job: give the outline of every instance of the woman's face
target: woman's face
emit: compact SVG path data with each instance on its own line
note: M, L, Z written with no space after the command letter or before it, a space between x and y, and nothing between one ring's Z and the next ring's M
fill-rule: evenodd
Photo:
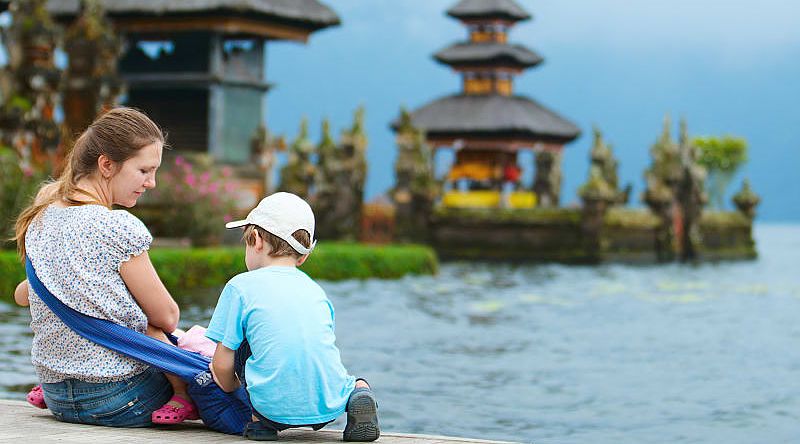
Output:
M129 208L135 206L139 197L148 189L153 189L156 185L155 174L161 163L163 144L159 141L139 149L135 156L123 162L119 170L111 177L110 188L113 204Z

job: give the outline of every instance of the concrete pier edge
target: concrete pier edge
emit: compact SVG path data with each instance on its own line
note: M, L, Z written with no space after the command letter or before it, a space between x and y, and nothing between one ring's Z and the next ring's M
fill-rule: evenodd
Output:
M249 442L238 436L223 434L207 430L199 421L188 421L180 425L148 428L128 429L64 423L56 420L48 411L35 408L23 401L9 400L0 400L0 443L21 443L54 442L77 443L106 442L140 444L154 443L161 444L167 442L172 444L193 443L236 443ZM392 444L438 444L461 443L501 444L506 442L441 436L394 433L382 433L377 443ZM342 442L342 433L338 430L323 430L315 432L310 429L291 429L280 433L278 442L309 443Z

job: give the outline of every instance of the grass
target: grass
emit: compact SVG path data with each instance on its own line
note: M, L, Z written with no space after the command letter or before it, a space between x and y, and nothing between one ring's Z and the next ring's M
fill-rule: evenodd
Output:
M320 243L301 269L314 279L323 280L365 279L370 278L395 279L410 274L435 274L438 269L438 260L432 248L418 245L369 245L354 243ZM150 257L161 279L172 294L182 294L189 291L221 287L229 279L239 273L246 271L244 261L244 247L201 248L155 248L150 251ZM0 251L0 300L13 302L13 289L25 276L23 267L14 251Z

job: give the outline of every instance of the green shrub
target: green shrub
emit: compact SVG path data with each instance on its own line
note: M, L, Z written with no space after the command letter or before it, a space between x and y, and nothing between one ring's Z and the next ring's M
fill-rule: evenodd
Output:
M743 138L731 136L723 136L721 137L697 137L692 140L693 144L699 149L699 156L698 163L707 169L708 175L708 189L712 205L718 210L722 210L724 206L724 199L728 185L737 171L747 160L747 141Z
M409 274L435 274L439 268L435 253L429 247L414 245L399 245L377 246L349 243L325 243L318 246L301 269L314 279L321 280L363 279L370 278L393 279ZM244 247L190 249L168 248L155 248L150 253L150 257L161 279L170 292L183 303L200 301L205 289L218 289L233 276L246 270L244 262ZM0 252L0 300L13 301L13 289L25 276L16 254L10 252Z
M25 279L24 267L19 262L18 257L15 251L0 251L0 300L13 302L13 292L19 282Z
M0 248L14 248L14 243L9 240L14 234L14 221L22 210L27 206L45 178L46 174L30 166L26 166L17 153L8 147L0 146Z
M232 180L232 170L228 167L217 168L209 156L203 155L196 155L189 159L179 155L172 158L168 157L158 175L158 186L144 195L137 206L129 210L142 220L156 237L188 237L194 246L218 245L225 231L224 224L234 219L236 197L234 184Z

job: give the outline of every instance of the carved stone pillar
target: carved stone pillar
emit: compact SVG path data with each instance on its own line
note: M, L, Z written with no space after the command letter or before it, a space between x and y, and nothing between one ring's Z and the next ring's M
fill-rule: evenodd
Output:
M538 205L542 207L557 207L560 201L561 169L561 159L562 155L560 151L553 151L547 150L536 153L535 158L536 170L533 189L537 196Z

